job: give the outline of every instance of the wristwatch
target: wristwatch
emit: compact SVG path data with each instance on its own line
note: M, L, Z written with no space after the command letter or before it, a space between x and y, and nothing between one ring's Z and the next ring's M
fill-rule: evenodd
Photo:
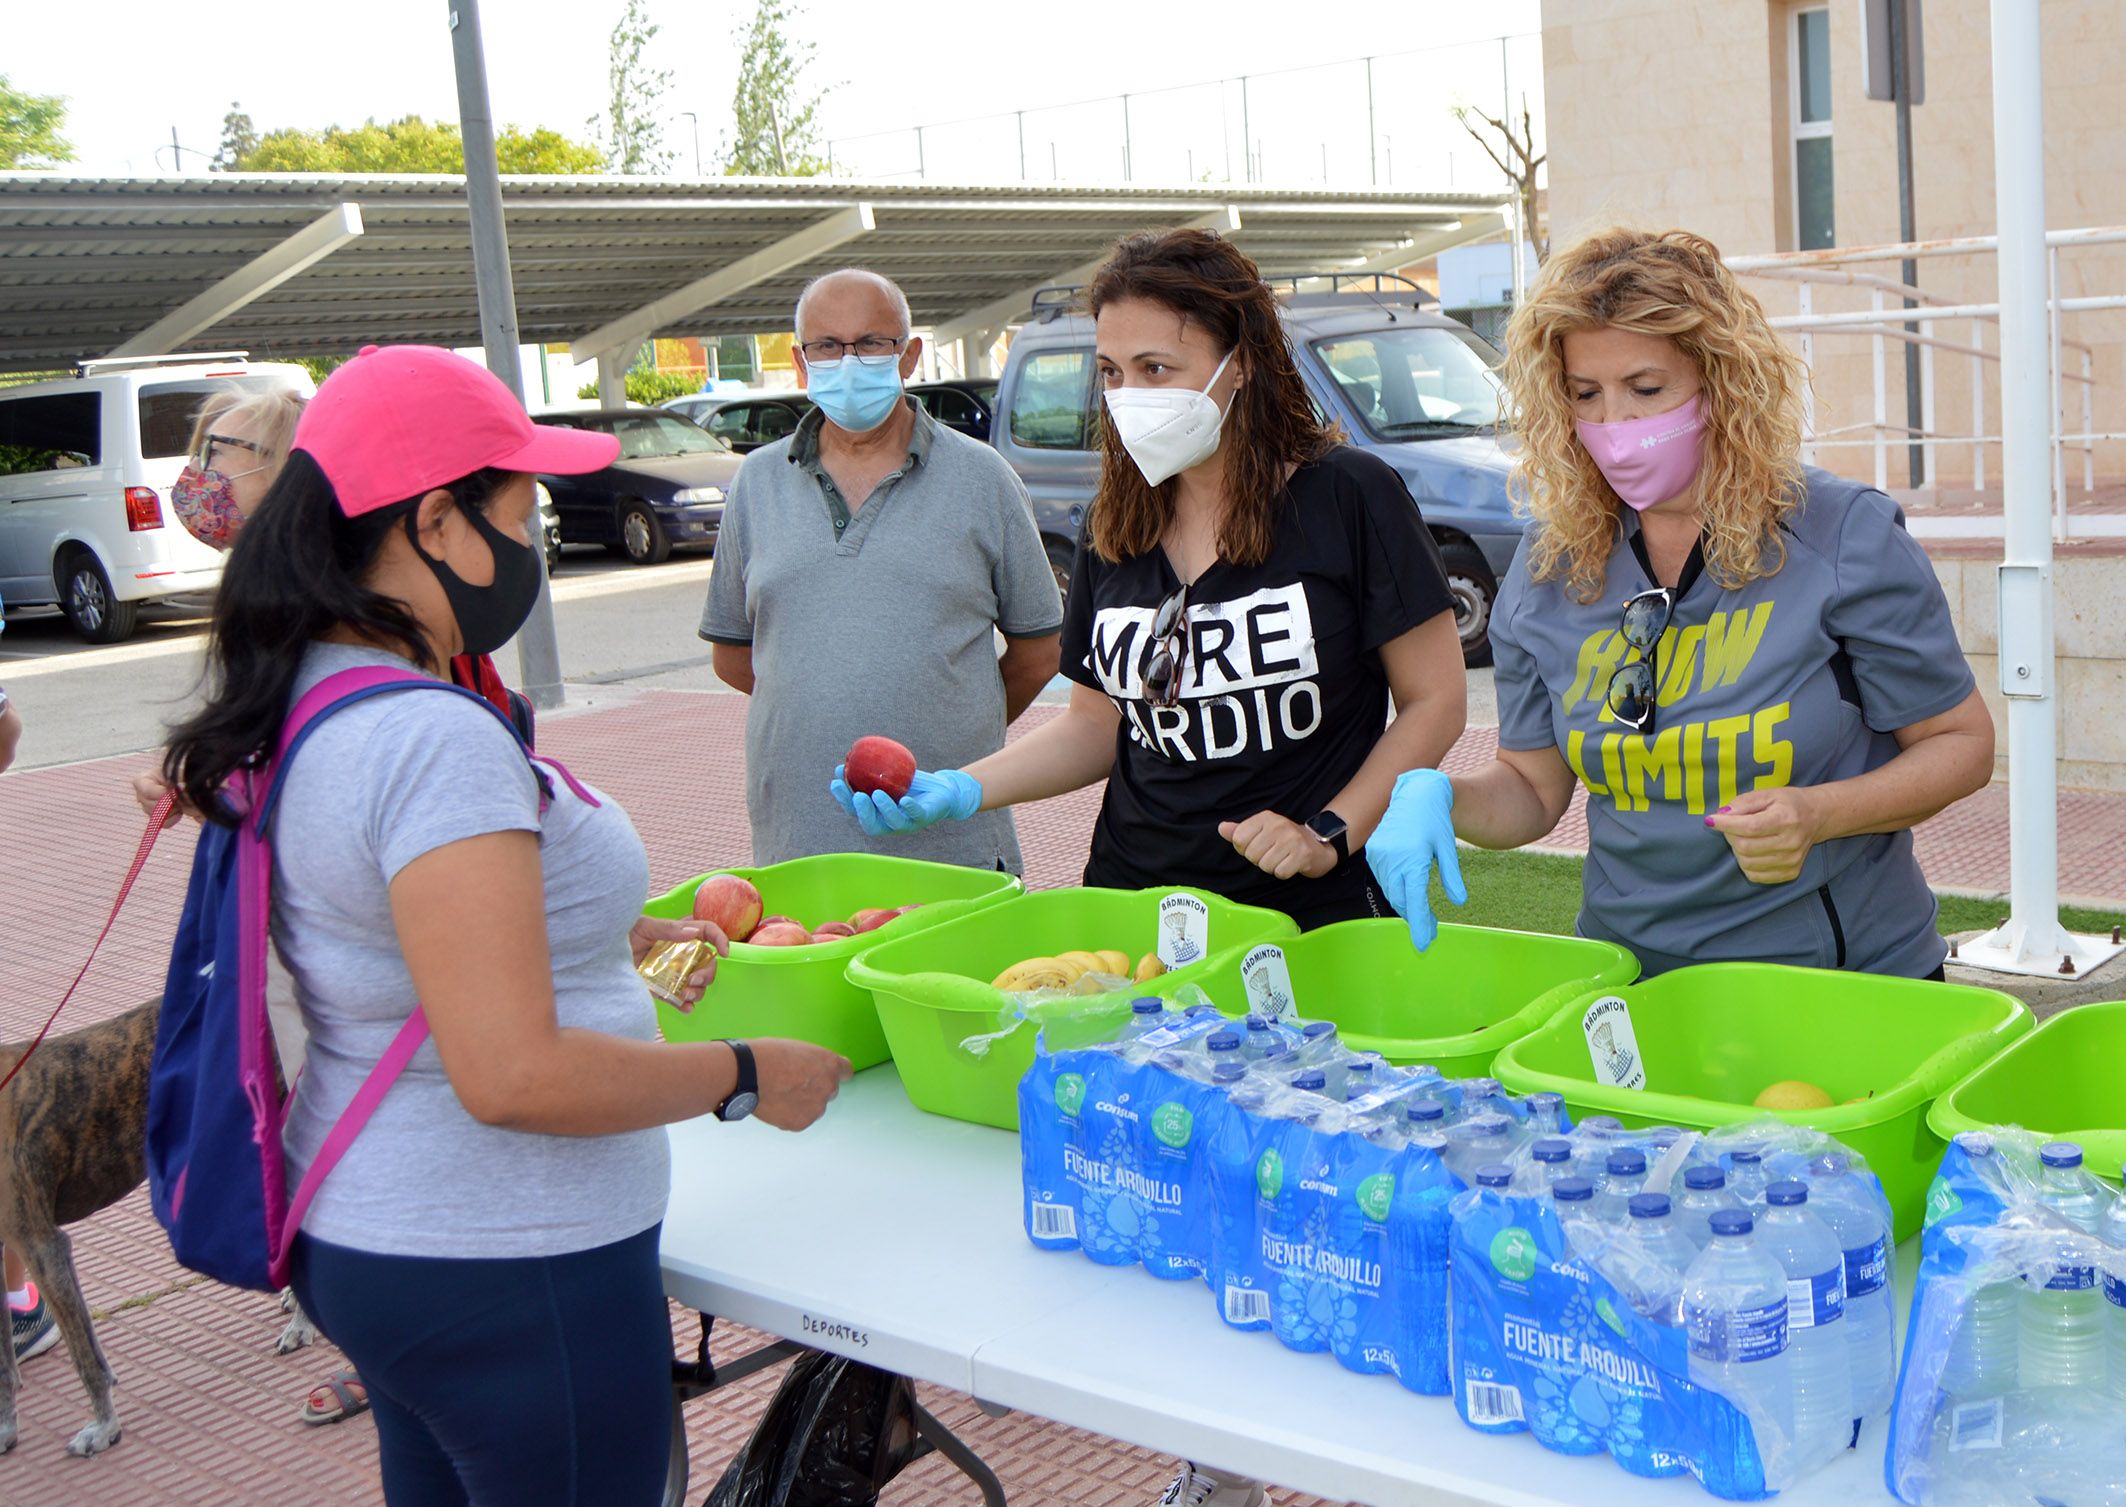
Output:
M1349 856L1346 821L1334 811L1326 809L1304 823L1306 827L1317 839L1333 848L1340 863L1348 860Z
M757 1069L752 1051L747 1043L737 1040L726 1040L722 1043L731 1049L737 1065L737 1079L733 1092L715 1110L716 1117L727 1123L734 1123L750 1117L756 1112L759 1102Z

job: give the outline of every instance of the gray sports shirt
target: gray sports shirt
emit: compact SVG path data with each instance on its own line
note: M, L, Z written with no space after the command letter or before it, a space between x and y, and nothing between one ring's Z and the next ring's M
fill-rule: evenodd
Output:
M819 853L866 849L935 861L1020 872L1022 861L1010 813L995 810L912 834L869 840L827 793L833 771L857 737L878 733L908 745L924 769L959 768L1001 748L1005 735L1005 696L992 633L1035 638L1060 631L1061 602L1023 483L991 447L941 426L918 407L906 462L851 513L818 458L822 414L813 409L791 436L749 454L729 492L700 632L710 642L751 646L755 681L745 731L754 864L767 864Z
M1619 633L1622 602L1653 585L1623 531L1608 561L1605 592L1591 605L1572 601L1561 581L1531 582L1525 538L1501 592L1492 628L1503 749L1559 748L1587 789L1590 844L1578 930L1631 948L1649 975L1691 962L1752 960L1922 977L1941 965L1946 952L1908 831L1843 838L1816 845L1796 882L1770 886L1750 882L1706 816L1748 789L1826 784L1877 769L1899 753L1894 731L1955 708L1975 688L1936 575L1887 495L1809 467L1806 500L1785 527L1786 562L1777 573L1730 592L1702 574L1681 597L1655 656L1661 683L1652 738L1630 732L1607 711L1605 695L1615 668L1635 657Z

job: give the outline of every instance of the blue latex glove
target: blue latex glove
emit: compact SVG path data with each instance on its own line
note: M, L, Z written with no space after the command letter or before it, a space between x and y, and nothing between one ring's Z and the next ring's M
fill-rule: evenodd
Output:
M1432 872L1436 867L1446 895L1458 907L1469 898L1460 868L1452 820L1453 792L1449 778L1434 768L1407 771L1396 781L1388 811L1365 846L1365 855L1390 904L1407 922L1414 947L1423 952L1437 938L1438 924L1431 909L1429 887Z
M981 810L982 791L979 782L962 771L915 772L907 795L897 802L883 792L856 793L846 783L844 766L837 766L829 791L843 809L855 817L865 834L871 838L919 832L943 820L965 820Z

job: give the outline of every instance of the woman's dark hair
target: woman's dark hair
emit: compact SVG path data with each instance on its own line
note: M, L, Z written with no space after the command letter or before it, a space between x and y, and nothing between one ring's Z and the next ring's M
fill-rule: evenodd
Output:
M1340 441L1340 430L1321 421L1289 351L1275 298L1252 260L1228 241L1201 229L1181 229L1132 235L1119 242L1090 285L1087 302L1094 317L1116 300L1141 299L1160 304L1202 328L1222 350L1234 352L1245 373L1223 425L1227 510L1218 541L1220 556L1239 564L1260 565L1268 558L1275 533L1276 515L1290 466L1318 459ZM1109 562L1144 554L1157 546L1172 516L1177 481L1149 486L1107 423L1101 423L1102 470L1090 517L1089 538L1094 549Z
M370 590L362 581L391 530L405 528L421 500L415 497L349 519L343 512L329 480L308 453L296 450L237 536L218 588L207 647L207 698L200 710L173 729L164 761L164 777L192 808L225 825L239 819L222 798L222 786L235 771L271 755L291 704L294 685L310 642L337 628L350 628L379 647L403 653L417 665L441 673L418 622L403 602ZM486 469L446 486L462 510L483 513L512 473Z

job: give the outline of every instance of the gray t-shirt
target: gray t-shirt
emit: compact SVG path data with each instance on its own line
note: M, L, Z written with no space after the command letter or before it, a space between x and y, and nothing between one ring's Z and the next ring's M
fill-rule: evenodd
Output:
M1755 885L1704 818L1745 790L1822 785L1873 771L1899 754L1895 731L1955 708L1975 688L1936 575L1888 496L1810 467L1806 503L1787 520L1780 571L1730 592L1703 574L1682 594L1655 656L1661 683L1652 738L1624 729L1607 710L1606 691L1616 667L1636 657L1619 633L1622 602L1653 585L1631 544L1638 522L1630 518L1608 561L1605 591L1590 605L1573 601L1561 580L1530 581L1525 539L1501 591L1492 628L1503 749L1559 748L1588 790L1589 847L1579 931L1630 947L1649 975L1688 963L1749 960L1923 977L1946 955L1909 830L1818 843L1793 883Z
M833 771L857 737L876 733L905 743L926 769L957 768L993 753L1004 744L1006 704L993 633L1032 638L1060 631L1061 603L1023 484L992 448L939 425L918 407L907 462L851 513L818 460L819 411L811 412L792 436L749 454L729 491L700 633L711 642L751 646L755 683L748 710L746 752L754 864L861 849L1018 873L1023 865L1010 813L999 809L909 835L869 839L827 794Z
M612 802L588 806L555 777L555 798L542 820L538 786L522 751L497 717L455 694L411 689L371 698L321 722L294 758L274 823L273 941L295 984L309 1043L284 1141L291 1189L417 1002L390 913L389 883L410 862L446 844L501 830L539 833L557 1019L562 1026L654 1040L654 1008L632 964L628 933L649 891L646 853L626 814ZM320 1189L302 1228L320 1240L381 1254L473 1258L548 1256L589 1249L635 1235L663 1218L669 1187L667 1139L662 1128L593 1138L552 1136L486 1126L471 1117L456 1097L432 1041L425 1043ZM407 661L379 651L316 642L309 650L295 691L298 697L330 673L373 664L408 670Z

